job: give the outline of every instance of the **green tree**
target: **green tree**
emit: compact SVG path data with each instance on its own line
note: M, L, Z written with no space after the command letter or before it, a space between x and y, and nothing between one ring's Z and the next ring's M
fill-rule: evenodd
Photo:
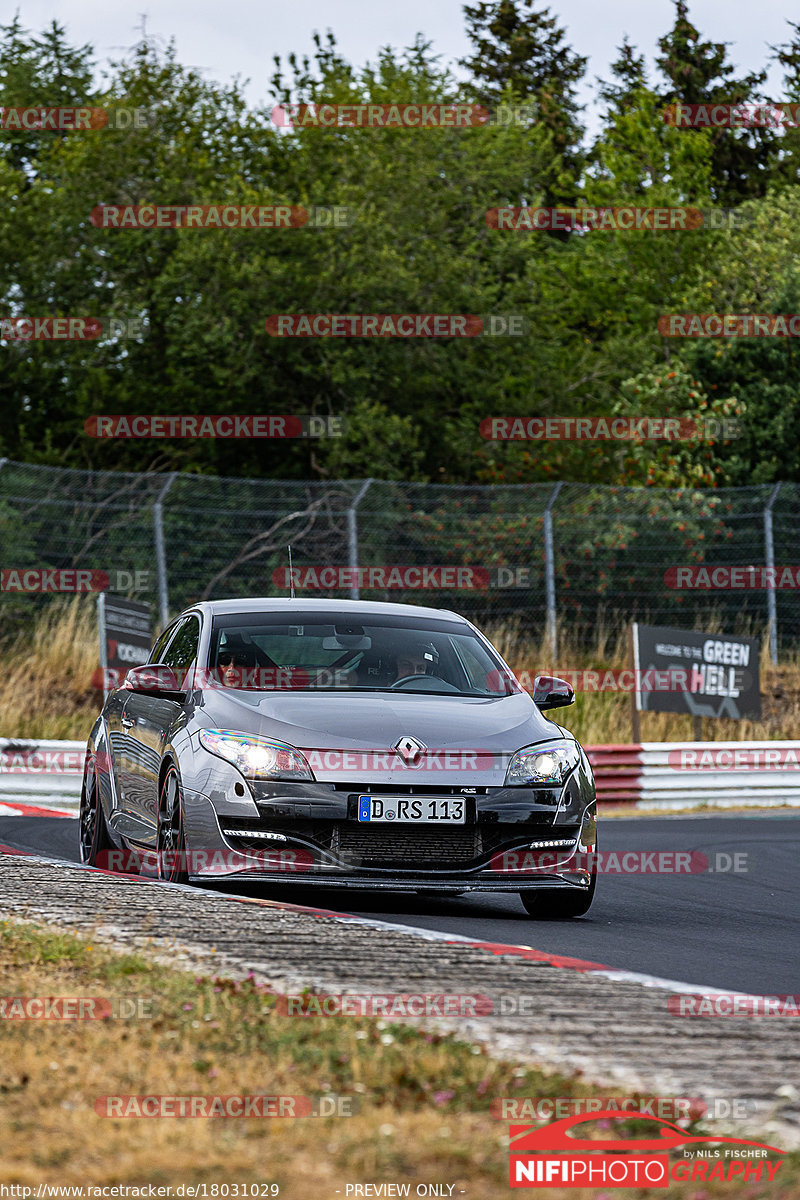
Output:
M787 22L792 32L791 40L776 47L770 47L773 52L773 58L784 68L782 99L791 104L800 105L800 23ZM796 183L800 174L800 118L797 111L792 121L785 126L779 139L778 164L775 174L778 182L784 182L790 186Z
M0 108L75 106L92 105L95 101L93 48L89 45L73 48L67 41L65 28L54 21L40 37L33 36L23 29L17 14L9 25L0 25ZM42 131L6 129L0 142L0 154L11 167L25 172L26 176L35 175L42 149L56 139L65 139L71 135L66 131Z
M575 184L582 166L580 107L576 98L576 89L585 74L587 59L576 54L566 42L564 31L548 8L535 12L533 0L479 0L477 4L464 6L468 36L474 53L459 62L470 72L472 92L477 99L488 106L497 105L513 96L534 104L537 122L549 135L553 152L548 171L537 181L547 203L570 202L574 195Z
M705 41L690 20L687 0L675 0L676 16L672 29L658 40L660 52L655 61L667 83L661 95L665 105L680 103L691 105L752 104L764 98L760 89L766 78L766 69L737 77L735 67L728 61L726 44ZM713 196L719 204L734 205L744 199L765 194L775 164L776 140L773 130L757 127L741 128L715 128L710 131L713 145L712 164ZM690 138L697 134L688 128L683 135Z

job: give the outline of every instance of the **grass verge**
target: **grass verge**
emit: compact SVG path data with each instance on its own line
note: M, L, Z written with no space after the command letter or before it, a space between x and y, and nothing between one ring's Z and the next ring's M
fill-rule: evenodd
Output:
M0 1183L79 1185L277 1184L288 1200L345 1196L347 1184L411 1181L411 1196L418 1182L454 1184L452 1194L491 1200L508 1197L507 1124L490 1116L491 1100L502 1097L579 1097L593 1094L578 1078L567 1079L489 1057L481 1046L413 1027L365 1018L291 1018L279 1015L278 997L254 982L196 977L47 928L0 922L0 997L95 997L109 1001L114 1012L124 1003L139 1016L77 1021L0 1020ZM337 1095L358 1109L352 1116L287 1119L105 1118L95 1113L96 1098L111 1095ZM741 1199L793 1200L800 1190L800 1154L785 1160L772 1184L733 1185ZM713 1182L626 1193L632 1198L648 1195L704 1200L731 1195L731 1184ZM546 1188L550 1200L601 1198L598 1190ZM636 1135L637 1122L626 1122L626 1136Z

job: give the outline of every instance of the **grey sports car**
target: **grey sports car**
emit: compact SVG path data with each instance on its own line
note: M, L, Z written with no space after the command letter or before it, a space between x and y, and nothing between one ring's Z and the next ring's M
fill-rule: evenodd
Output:
M122 686L111 692L88 738L80 811L80 850L84 864L141 873L176 882L206 882L234 877L276 883L427 892L517 891L531 917L576 917L588 911L596 887L596 802L592 768L574 736L543 716L542 711L574 702L573 690L562 680L539 675L532 699L477 627L453 612L402 604L280 598L202 602L184 611L157 639L147 664L130 670Z

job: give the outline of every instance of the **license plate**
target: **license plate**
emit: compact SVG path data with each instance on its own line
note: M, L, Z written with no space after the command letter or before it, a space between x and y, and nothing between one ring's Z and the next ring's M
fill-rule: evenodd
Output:
M463 799L450 797L441 798L368 796L362 794L358 799L358 821L378 823L413 823L464 824L466 820L466 804Z

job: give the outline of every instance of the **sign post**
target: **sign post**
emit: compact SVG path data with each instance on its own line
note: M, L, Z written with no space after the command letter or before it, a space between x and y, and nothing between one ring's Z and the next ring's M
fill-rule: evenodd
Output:
M628 640L628 650L629 666L633 672L634 686L631 692L630 704L631 708L631 742L638 745L641 741L641 726L638 687L638 677L637 633L638 625L634 623L629 627Z
M145 603L130 600L104 593L98 595L98 621L100 664L102 671L104 700L113 688L119 686L130 667L147 662L152 642L150 623L150 606Z

